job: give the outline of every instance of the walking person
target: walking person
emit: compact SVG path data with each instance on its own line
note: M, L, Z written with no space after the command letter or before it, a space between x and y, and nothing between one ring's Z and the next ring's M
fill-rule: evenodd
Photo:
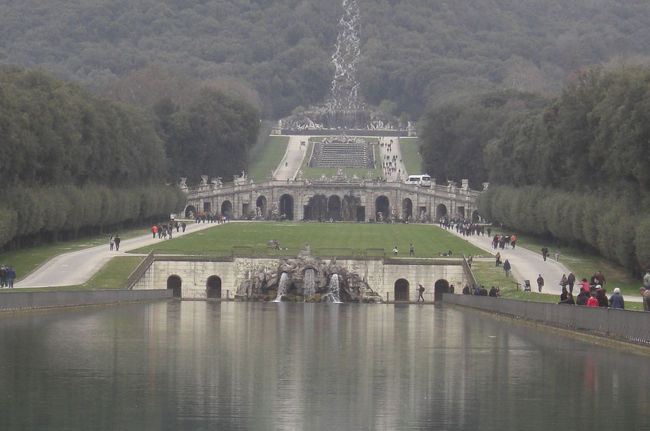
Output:
M425 288L420 284L418 284L418 290L419 294L417 302L420 302L421 299L423 303L424 301L423 294L425 290Z
M543 259L545 262L548 254L548 248L546 247L543 247L541 250Z
M111 234L109 241L109 247L110 251L113 251L114 245L115 245L114 238Z
M409 254L410 256L414 256L414 245L411 243L410 242L409 249Z
M116 234L114 240L115 247L115 251L119 251L119 248L121 240L118 234Z
M511 269L511 265L508 260L507 258L504 262L503 267L503 268L505 272L505 276L508 277Z
M573 272L570 272L567 278L567 282L569 293L571 293L572 295L574 285L576 280L576 278Z
M539 292L541 293L544 285L544 280L541 274L539 274L537 279L538 291Z
M13 267L11 266L10 265L7 271L7 276L8 288L13 288L15 277L16 279L16 273Z
M151 231L152 229L153 239L157 238L156 237L156 234L158 229L156 225L153 225Z

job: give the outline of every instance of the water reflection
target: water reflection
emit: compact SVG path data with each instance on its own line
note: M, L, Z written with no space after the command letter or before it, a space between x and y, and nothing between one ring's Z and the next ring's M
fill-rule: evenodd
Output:
M249 430L281 430L532 429L649 429L646 358L591 346L549 333L451 309L428 306L374 306L347 304L171 302L0 317L0 429L133 429L156 430L194 429Z

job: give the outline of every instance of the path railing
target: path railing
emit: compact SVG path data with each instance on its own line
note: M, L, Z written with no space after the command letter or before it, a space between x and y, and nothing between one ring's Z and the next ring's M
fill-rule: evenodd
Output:
M132 272L127 279L125 285L126 289L132 289L135 284L136 284L145 273L154 261L154 254L153 249L145 258Z

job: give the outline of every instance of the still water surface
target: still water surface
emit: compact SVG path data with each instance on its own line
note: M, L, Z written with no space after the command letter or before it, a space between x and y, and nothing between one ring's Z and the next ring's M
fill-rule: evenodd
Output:
M167 302L0 317L0 430L435 430L650 430L650 376L647 358L589 345L550 333L453 309L430 306L183 302Z

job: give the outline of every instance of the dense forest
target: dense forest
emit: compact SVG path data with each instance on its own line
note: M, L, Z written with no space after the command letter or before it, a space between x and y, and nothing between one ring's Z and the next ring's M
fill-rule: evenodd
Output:
M81 232L96 231L167 216L184 205L185 195L175 186L180 173L188 173L191 180L198 180L199 175L232 175L245 165L248 148L255 142L260 119L255 108L208 87L198 91L196 99L183 108L163 100L150 111L112 102L94 95L76 85L63 82L38 71L30 71L15 67L5 67L0 70L0 168L2 176L0 191L0 245L18 246L58 238L75 237Z
M521 103L521 96L488 95L466 104L448 106L452 120L442 122L435 116L426 124L421 141L421 150L432 175L440 177L452 174L451 179L459 180L458 175L466 175L475 183L490 180L489 190L479 198L479 211L487 218L521 231L549 236L563 243L587 246L597 250L603 255L630 268L642 269L650 265L650 216L646 213L650 205L650 68L627 68L614 72L604 72L600 69L586 69L557 97L540 104L531 96L524 96L529 105ZM468 170L463 166L437 169L436 151L447 149L449 160L467 159ZM518 106L510 115L503 114L507 105ZM485 102L499 100L491 110Z
M0 63L40 67L57 76L134 105L155 104L139 100L163 95L157 84L181 94L184 87L168 77L178 76L234 91L259 108L264 119L280 118L298 107L324 100L334 71L330 61L337 35L337 22L342 13L341 0L204 0L197 2L170 0L109 1L105 0L4 1L0 21ZM361 59L359 65L360 92L367 102L376 105L387 99L394 114L418 119L426 109L478 93L500 89L512 89L547 94L559 91L570 74L586 65L602 64L615 66L647 62L650 55L650 5L644 0L583 0L575 2L560 1L480 0L450 2L435 0L360 0ZM157 79L145 81L145 75Z

